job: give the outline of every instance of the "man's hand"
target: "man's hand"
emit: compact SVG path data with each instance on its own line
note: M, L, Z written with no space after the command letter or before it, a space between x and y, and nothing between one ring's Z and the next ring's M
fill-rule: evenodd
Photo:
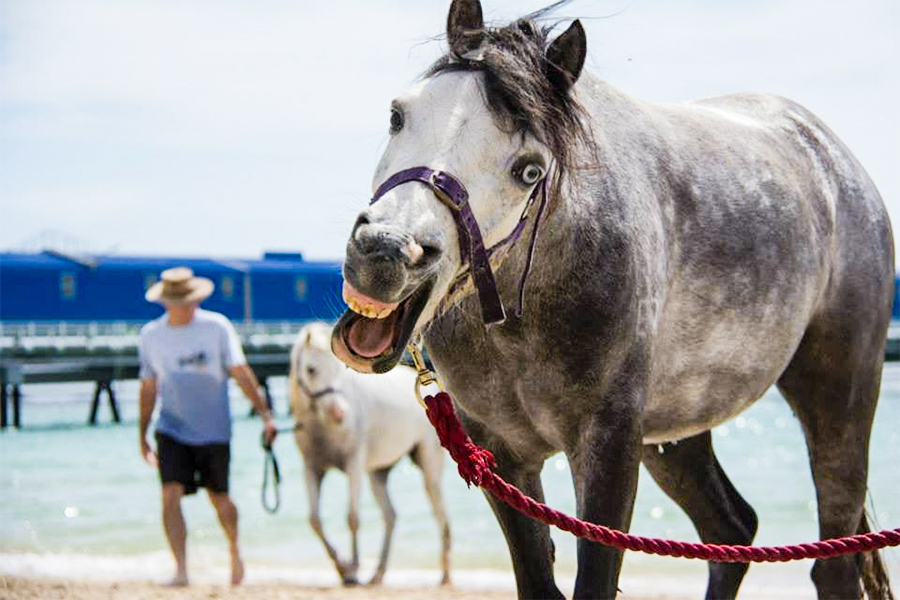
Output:
M278 433L276 424L270 413L264 419L264 427L263 436L265 447L270 447L276 438Z
M158 466L158 460L156 452L153 450L145 438L141 438L140 449L142 458L151 466Z
M141 379L141 385L139 395L139 429L140 449L141 457L150 465L154 467L158 465L157 454L151 447L147 441L147 436L151 419L156 402L157 386L155 378L148 377Z

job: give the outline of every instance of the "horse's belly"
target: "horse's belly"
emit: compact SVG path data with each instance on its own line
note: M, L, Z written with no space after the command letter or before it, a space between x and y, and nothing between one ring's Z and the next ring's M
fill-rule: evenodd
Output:
M802 337L803 327L769 328L760 323L750 327L731 326L730 333L725 334L729 327L723 327L717 337L714 326L704 331L714 333L692 348L688 344L663 354L668 359L657 362L645 400L643 425L645 443L653 444L683 439L710 429L735 416L759 398L775 383L790 361Z
M369 441L367 455L367 470L369 471L390 466L412 451L420 439L419 428L414 426L410 421L405 423L396 423L391 426L371 431L368 437Z
M373 402L367 434L367 469L371 470L390 466L412 451L423 439L425 435L436 436L423 410L414 398L409 398L404 402Z
M760 385L754 381L730 375L723 379L722 375L713 373L687 375L682 381L672 385L662 396L651 400L645 408L643 424L644 443L655 444L683 439L708 430L738 414L761 396L770 384Z

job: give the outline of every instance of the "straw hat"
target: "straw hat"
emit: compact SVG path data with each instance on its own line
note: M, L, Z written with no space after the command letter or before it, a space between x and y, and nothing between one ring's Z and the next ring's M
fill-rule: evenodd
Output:
M146 292L145 297L146 301L175 305L198 303L208 297L214 291L214 283L209 279L202 277L195 277L193 271L186 267L177 267L165 270L161 274L161 280L150 287Z

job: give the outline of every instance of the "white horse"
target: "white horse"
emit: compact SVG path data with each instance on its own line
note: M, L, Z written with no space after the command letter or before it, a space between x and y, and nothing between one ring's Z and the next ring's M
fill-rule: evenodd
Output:
M385 532L378 566L370 583L377 584L383 581L396 515L388 495L387 482L389 471L406 454L423 472L425 489L442 533L441 560L442 584L450 583L449 566L450 530L442 499L441 484L443 453L437 436L414 395L415 372L408 368L399 368L386 375L364 375L348 369L333 355L330 348L331 328L323 323L312 323L301 329L291 352L289 381L291 409L295 422L295 440L304 458L311 526L323 543L345 586L358 583L359 554L357 541L361 484L364 473L368 473L374 495L383 515ZM319 491L324 475L332 467L345 472L349 480L348 524L352 538L352 559L348 562L342 561L335 549L326 538L319 514Z

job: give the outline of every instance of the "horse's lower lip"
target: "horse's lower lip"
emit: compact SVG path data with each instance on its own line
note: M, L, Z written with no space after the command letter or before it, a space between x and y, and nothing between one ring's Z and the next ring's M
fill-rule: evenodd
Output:
M370 357L362 356L353 350L349 337L350 329L355 322L366 317L347 309L335 326L332 338L332 350L337 357L348 366L360 372L369 373L383 373L392 369L400 360L433 287L433 280L428 280L421 285L401 303L397 310L402 312L388 348L380 356Z

